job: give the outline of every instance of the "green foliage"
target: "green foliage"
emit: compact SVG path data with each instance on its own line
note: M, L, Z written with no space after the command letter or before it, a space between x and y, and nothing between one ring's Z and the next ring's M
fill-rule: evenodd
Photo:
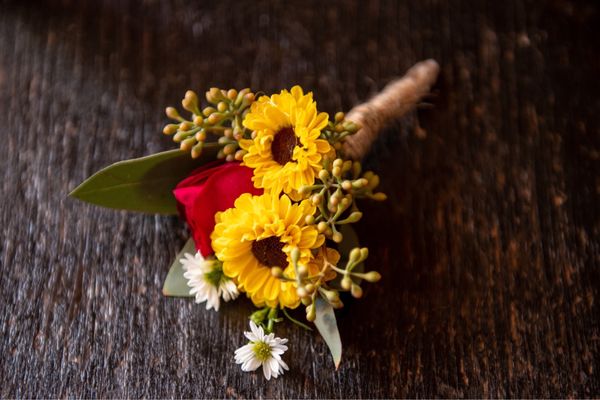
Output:
M316 317L314 323L330 350L336 369L338 368L341 360L342 351L342 347L340 335L338 329L333 307L328 302L321 298L317 298L315 302Z
M187 153L179 150L172 150L134 159L117 162L99 171L86 180L71 192L69 196L97 205L110 208L150 213L165 214L177 214L176 202L172 192L176 185L187 176L194 169L207 162L214 160L218 149L216 143L205 144L205 149L200 159L191 159Z
M190 287L187 285L187 281L183 275L184 271L180 259L183 258L185 253L195 254L196 252L195 243L191 237L177 255L171 266L166 279L165 280L162 292L165 296L182 297L194 297L189 294Z

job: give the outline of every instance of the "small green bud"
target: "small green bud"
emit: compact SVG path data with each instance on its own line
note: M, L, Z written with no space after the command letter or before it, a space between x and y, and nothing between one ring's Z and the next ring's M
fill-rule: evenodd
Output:
M180 149L184 151L189 151L193 147L196 142L195 138L188 138L184 140L183 140L180 145Z
M351 204L351 200L346 197L344 197L340 202L339 207L341 210L345 210Z
M323 199L323 196L320 194L316 194L311 197L311 200L314 205L317 205L321 203Z
M226 160L227 162L231 162L235 160L235 158L233 154L230 154L226 156Z
M218 88L214 87L207 91L206 94L206 98L209 103L217 103L219 100L223 98L221 91Z
M344 173L350 170L351 170L353 162L351 160L347 160L343 162L342 167L342 173Z
M352 284L351 287L351 294L353 297L358 299L362 297L363 293L363 292L362 288L358 285L356 284Z
M222 113L226 111L228 109L228 105L224 102L219 102L217 106L217 110Z
M323 168L320 172L319 170L319 175L318 175L320 180L322 181L326 181L329 177L330 176L328 171L324 169Z
M247 152L245 150L239 149L235 154L234 158L238 161L242 161L244 156Z
M335 195L332 195L329 200L329 204L334 207L338 205L340 201L340 197Z
M308 294L310 294L314 293L315 289L315 287L312 283L308 283L310 284L305 285L305 290L306 290Z
M350 251L349 256L349 261L353 263L358 261L360 257L360 248L354 248Z
M227 93L227 97L231 100L235 100L238 94L237 90L233 89L230 89Z
M345 221L348 223L353 223L357 222L361 219L363 214L359 211L354 211L356 212L352 212ZM344 200L346 200L345 198Z
M333 241L337 243L341 243L343 239L343 235L339 232L335 231L337 232L333 232L332 239Z
M352 285L352 281L350 277L347 276L343 276L345 277L341 280L341 286L344 290L348 290L350 289Z
M187 99L192 102L197 104L198 102L198 98L195 92L191 90L187 90L189 91L186 91L184 98Z
M205 130L203 129L198 132L197 132L195 136L196 140L200 142L204 142L206 139L207 135Z
M352 187L356 189L360 189L364 187L368 184L368 181L366 179L362 178L355 180L352 183Z
M338 158L339 159L335 159L333 163L333 167L335 168L336 167L341 168L343 165L343 160Z
M165 112L168 118L175 120L181 120L181 117L177 110L173 107L167 107L165 110Z
M214 125L218 123L223 120L224 116L223 114L218 113L214 112L208 116L207 121L209 124Z
M191 153L192 158L197 158L201 155L203 146L203 142L199 142L192 148Z
M348 180L344 180L341 185L344 190L349 191L352 187L352 182Z
M254 102L255 98L255 95L252 93L248 93L243 96L243 100L242 102L244 107Z
M216 111L217 110L213 107L207 107L203 109L202 114L206 117L210 116L210 115Z
M352 132L356 132L358 130L358 126L353 122L351 121L345 121L343 124L345 130L354 133Z
M311 225L314 224L315 220L314 216L312 215L307 215L305 218L305 222L307 225Z
M195 116L193 121L194 125L199 126L203 125L204 119L202 116L198 115L196 116Z
M334 168L332 170L332 175L337 178L340 178L342 173L342 171L340 167L334 166Z
M367 187L372 190L379 185L380 181L380 180L379 176L374 174L370 179L367 179ZM365 179L367 178L362 178Z
M237 147L237 145L235 144L226 144L228 145L224 146L223 151L225 155L229 155L234 154Z
M326 222L322 221L317 224L317 229L319 233L324 233L327 229L328 227Z
M198 105L198 101L197 96L193 91L189 90L186 93L184 98L181 103L183 108L188 111L193 112L197 110Z
M339 122L338 123L344 120L345 114L342 112L337 112L334 117L335 122Z
M377 282L381 279L381 275L379 272L375 271L371 271L363 275L363 278L367 281L372 283Z
M311 304L312 304L312 297L310 296L306 296L308 297L301 298L301 301L303 305L307 306Z
M379 192L372 195L371 198L377 201L384 201L387 199L387 195L385 193Z
M189 133L179 131L181 132L178 132L174 135L173 140L176 142L180 142L187 138L189 135Z
M176 124L167 124L163 129L163 133L166 135L171 135L178 131L178 125Z
M179 130L185 132L191 129L192 127L192 126L189 122L185 121L186 122L182 122L179 126Z
M368 258L369 252L368 248L366 247L360 249L360 261L363 261Z
M360 175L362 168L362 166L360 162L358 161L354 161L352 169L353 171L353 176L356 177Z

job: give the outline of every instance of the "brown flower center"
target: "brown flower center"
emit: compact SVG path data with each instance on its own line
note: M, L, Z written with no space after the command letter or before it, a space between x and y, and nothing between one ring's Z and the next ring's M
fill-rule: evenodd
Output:
M286 254L282 251L284 244L280 242L279 237L273 236L265 239L254 241L252 244L252 252L256 259L263 265L269 267L279 267L283 269L287 266L287 259Z
M279 130L275 135L273 140L271 144L271 152L274 160L281 165L285 165L287 162L292 161L293 152L295 147L298 143L298 140L292 127L286 127Z

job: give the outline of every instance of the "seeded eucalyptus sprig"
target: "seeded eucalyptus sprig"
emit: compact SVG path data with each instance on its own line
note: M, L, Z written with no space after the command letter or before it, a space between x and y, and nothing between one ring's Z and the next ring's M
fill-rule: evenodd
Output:
M224 90L217 88L212 88L204 94L209 105L201 110L197 94L191 90L187 91L181 103L183 108L192 114L189 120L182 117L174 107L166 107L166 116L177 122L168 124L163 128L163 133L167 135L173 135L173 140L180 144L181 150L190 151L193 159L200 156L204 145L210 135L215 136L217 141L222 147L218 154L218 158L224 158L228 161L241 160L246 152L239 148L239 139L251 138L251 132L243 127L242 122L250 106L255 101L255 94L248 88L238 91L234 89Z
M327 126L321 131L321 137L329 142L337 152L341 151L343 142L345 138L356 133L360 127L356 123L346 120L344 112L337 112L334 117L333 121L329 121Z
M343 240L343 236L338 227L345 224L358 222L362 218L362 213L358 208L355 199L360 198L369 198L379 201L384 201L387 197L383 192L373 192L379 183L379 176L370 171L362 173L362 167L360 162L338 158L332 161L324 160L324 167L319 173L318 180L314 185L302 187L300 192L309 197L318 210L315 216L309 216L306 222L310 224L316 223L318 231L338 244Z
M336 265L336 261L330 258L326 249L323 253L323 264L317 274L311 276L306 266L298 263L300 251L296 248L292 250L291 257L295 272L295 277L286 276L280 268L272 268L271 273L282 281L295 281L297 294L305 308L307 320L313 322L316 317L315 303L318 297L324 298L333 308L339 309L343 307L339 292L349 291L353 297L358 298L362 297L363 292L360 284L361 280L376 282L381 279L381 275L375 271L365 273L352 271L368 257L368 249L356 247L351 250L346 265L342 268ZM330 278L332 273L342 275L340 287L332 286Z

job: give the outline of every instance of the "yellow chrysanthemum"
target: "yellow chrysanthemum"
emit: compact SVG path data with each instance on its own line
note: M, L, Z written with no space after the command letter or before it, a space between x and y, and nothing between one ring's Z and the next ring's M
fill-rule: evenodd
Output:
M291 308L297 307L300 301L297 295L295 283L285 282L271 275L271 267L280 267L287 275L293 275L293 267L290 253L294 247L300 250L299 264L308 265L313 257L311 250L323 245L324 237L319 234L315 226L305 224L305 217L315 212L315 206L307 200L293 204L287 195L280 196L267 193L260 196L253 196L247 193L240 196L235 202L234 207L216 214L216 226L211 236L212 246L218 259L223 262L223 272L229 277L236 279L240 289L247 292L249 296L256 305L261 306L265 304L271 307L279 306Z
M305 95L299 86L294 86L290 92L284 90L279 94L275 94L270 97L263 96L253 103L243 122L244 126L256 132L253 140L240 140L240 146L248 152L243 159L243 164L254 169L253 181L256 187L277 193L285 192L295 201L301 200L298 190L305 185L312 185L318 173L322 168L322 157L333 150L327 141L319 138L321 131L328 123L328 113L318 113L311 92Z

